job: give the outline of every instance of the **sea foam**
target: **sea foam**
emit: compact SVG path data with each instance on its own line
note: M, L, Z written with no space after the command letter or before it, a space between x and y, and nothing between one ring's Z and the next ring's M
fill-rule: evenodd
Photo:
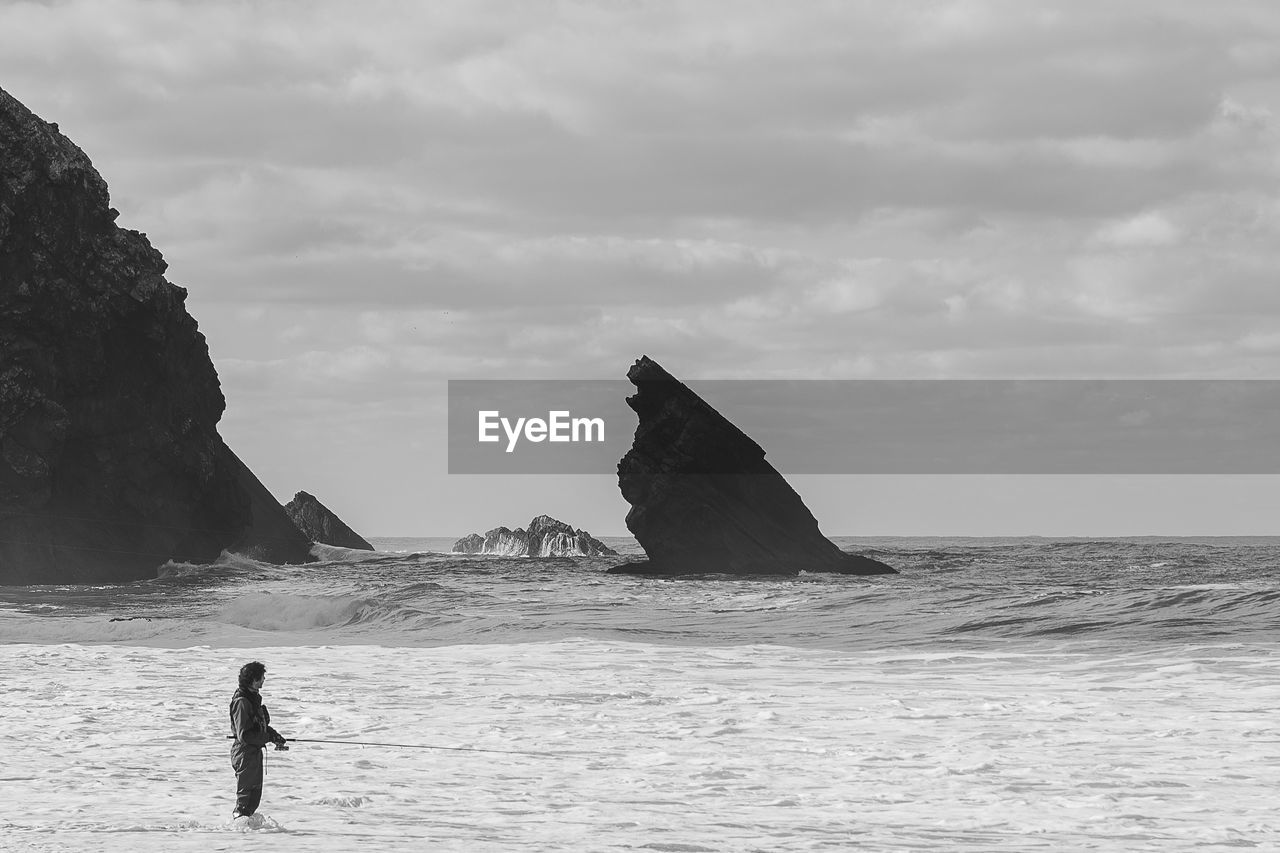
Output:
M1074 652L871 655L752 646L709 649L586 640L397 650L372 646L155 649L124 646L0 646L8 694L0 791L24 804L4 817L0 843L13 850L85 849L142 853L219 849L235 793L225 740L226 708L238 665L251 653L272 672L264 693L276 728L297 741L288 753L268 750L262 813L270 818L272 850L327 853L365 847L386 851L623 850L933 850L957 853L1004 851L1198 851L1216 846L1269 848L1280 834L1273 801L1280 775L1270 719L1278 666L1274 651L1203 646L1104 656ZM307 743L306 738L386 744Z
M272 723L297 742L289 752L268 751L264 813L282 827L269 838L272 851L480 851L766 850L781 853L858 849L978 853L1075 850L1178 853L1228 847L1275 848L1280 830L1273 803L1280 779L1274 720L1280 671L1280 544L1268 543L884 542L875 553L903 572L891 578L700 579L677 582L605 575L609 561L478 558L388 553L302 566L226 564L129 584L0 588L0 671L7 697L0 709L0 795L22 807L0 815L0 848L7 850L207 851L253 844L226 831L234 784L227 758L226 704L245 660L266 662Z

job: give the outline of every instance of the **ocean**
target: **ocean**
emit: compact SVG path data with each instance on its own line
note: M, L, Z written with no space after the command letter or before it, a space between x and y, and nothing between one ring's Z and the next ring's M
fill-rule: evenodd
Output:
M640 551L631 539L605 539L622 558L534 559L448 555L451 539L374 539L378 553L321 548L321 563L281 568L233 557L213 566L167 565L156 580L121 585L0 587L0 668L7 696L0 712L0 849L8 851L831 851L1172 851L1280 848L1280 736L1280 538L997 539L837 538L839 546L893 564L898 576L659 580L604 573ZM287 752L268 751L265 793L256 829L230 823L235 781L227 759L227 706L240 664L256 658L268 666L263 695L277 730L299 741Z

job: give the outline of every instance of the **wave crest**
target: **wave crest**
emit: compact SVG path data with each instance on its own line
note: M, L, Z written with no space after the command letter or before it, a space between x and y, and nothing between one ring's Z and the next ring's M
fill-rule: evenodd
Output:
M260 592L243 595L225 604L216 616L217 621L262 631L288 631L307 630L348 625L361 620L362 611L373 603L368 599L351 595L307 595Z

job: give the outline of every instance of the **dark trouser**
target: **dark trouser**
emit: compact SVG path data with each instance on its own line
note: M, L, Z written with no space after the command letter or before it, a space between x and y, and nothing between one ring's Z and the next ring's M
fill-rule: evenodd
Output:
M236 774L237 790L236 813L243 815L252 815L260 804L264 779L263 762L263 752L262 748L247 746L237 743L231 747L231 763Z

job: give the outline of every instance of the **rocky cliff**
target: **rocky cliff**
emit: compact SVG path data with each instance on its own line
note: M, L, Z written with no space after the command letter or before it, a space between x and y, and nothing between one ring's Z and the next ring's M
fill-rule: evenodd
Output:
M500 527L490 530L483 535L471 534L457 541L451 550L456 553L485 554L508 556L588 556L617 555L614 551L586 532L572 527L549 516L541 515L531 521L527 530L520 528L513 531L505 527Z
M215 428L226 404L204 339L185 307L186 291L165 280L166 262L143 234L117 227L106 184L81 149L0 89L0 584L116 581L151 577L166 560L206 562L228 549L275 563L309 560L308 543L268 491L223 442Z
M872 559L843 552L821 534L815 518L783 477L766 461L764 450L700 397L645 355L626 374L639 391L626 402L640 416L632 446L617 465L622 496L632 505L625 522L650 559L645 563L630 563L610 571L661 574L722 573L752 575L795 574L800 571L857 574L894 573L893 568Z
M289 503L285 505L285 511L304 535L314 542L346 548L364 550L375 550L372 545L360 536L313 496L304 491L299 491Z

